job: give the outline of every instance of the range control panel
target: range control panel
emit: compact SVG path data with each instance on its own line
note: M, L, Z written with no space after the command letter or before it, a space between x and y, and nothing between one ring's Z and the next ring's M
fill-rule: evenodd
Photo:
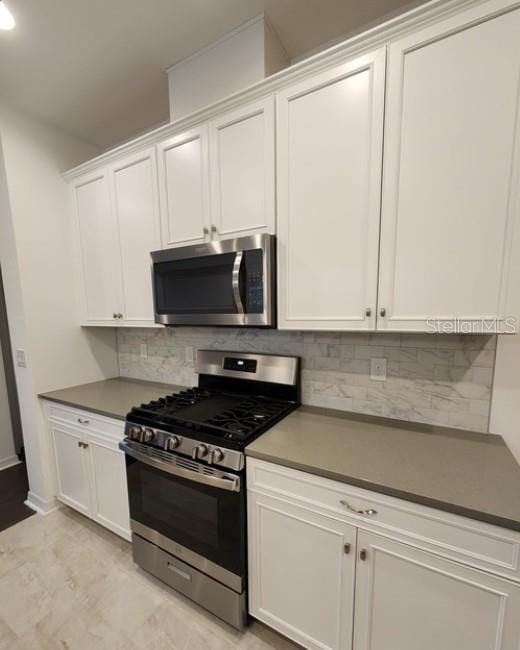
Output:
M257 369L257 359L247 359L235 357L225 357L223 363L223 368L226 370L238 371L250 373L256 373Z

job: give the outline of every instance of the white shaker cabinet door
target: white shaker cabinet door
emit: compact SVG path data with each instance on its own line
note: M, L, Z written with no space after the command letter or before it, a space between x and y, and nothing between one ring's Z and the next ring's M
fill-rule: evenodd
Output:
M76 237L80 292L80 298L82 309L81 320L84 325L112 325L116 322L119 309L119 295L118 288L119 276L117 232L111 208L110 191L107 171L101 170L76 180L72 185L72 205L75 215L74 226Z
M355 565L356 528L281 500L249 492L248 497L250 611L252 615L310 650L346 650L351 648Z
M480 571L460 565L415 548L360 530L358 534L358 558L356 574L355 621L354 650L518 650L520 639L520 586Z
M385 48L317 74L277 93L277 166L279 282L279 329L366 330L375 328L380 209L385 61Z
M128 494L126 475L125 454L119 450L117 440L113 440L100 436L89 434L87 439L90 467L92 499L92 517L101 524L127 539L131 539Z
M275 233L275 145L274 100L272 96L262 100L239 108L221 116L209 124L210 150L211 204L213 235L222 239L266 232Z
M71 507L86 515L90 515L90 503L88 469L84 451L84 442L82 433L73 430L53 423L52 428L52 434L54 445L57 475L58 498Z
M519 222L520 142L519 104L520 46L520 9L490 18L484 15L491 5L499 8L499 3L482 3L467 11L411 34L391 44L388 49L378 329L431 331L438 321L466 320L485 323L480 329L507 318L510 311L508 286L518 282L510 273L513 233Z
M209 172L207 127L203 125L181 134L177 135L158 145L158 163L161 209L162 242L163 248L198 244L209 240L210 217L209 212Z
M120 278L120 301L121 325L151 325L154 321L151 273L151 251L161 248L156 158L155 148L150 148L119 161L110 168L113 202L118 231L118 257L121 269Z

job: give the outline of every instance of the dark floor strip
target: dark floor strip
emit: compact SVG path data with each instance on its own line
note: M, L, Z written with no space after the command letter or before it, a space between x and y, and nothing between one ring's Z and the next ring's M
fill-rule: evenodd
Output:
M5 529L34 514L34 511L26 506L24 502L27 498L28 488L27 474L25 464L21 463L12 467L0 471L0 531Z

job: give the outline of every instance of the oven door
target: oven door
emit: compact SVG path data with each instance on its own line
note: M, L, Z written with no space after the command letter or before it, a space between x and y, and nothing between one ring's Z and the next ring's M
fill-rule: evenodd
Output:
M241 475L221 471L193 461L130 441L126 440L119 444L126 456L127 477L132 531L240 593L244 587L246 552L245 486Z
M265 234L242 238L210 242L206 244L152 252L153 290L156 322L166 325L219 325L242 326L273 326L275 322L274 303L274 236Z

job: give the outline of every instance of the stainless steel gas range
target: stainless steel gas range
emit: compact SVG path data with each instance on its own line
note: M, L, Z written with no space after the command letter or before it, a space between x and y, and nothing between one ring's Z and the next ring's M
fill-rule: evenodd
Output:
M299 405L299 361L297 357L202 350L197 355L198 386L133 408L127 417L124 441L120 445L126 456L134 562L240 630L245 626L247 614L246 599L247 592L245 446Z

